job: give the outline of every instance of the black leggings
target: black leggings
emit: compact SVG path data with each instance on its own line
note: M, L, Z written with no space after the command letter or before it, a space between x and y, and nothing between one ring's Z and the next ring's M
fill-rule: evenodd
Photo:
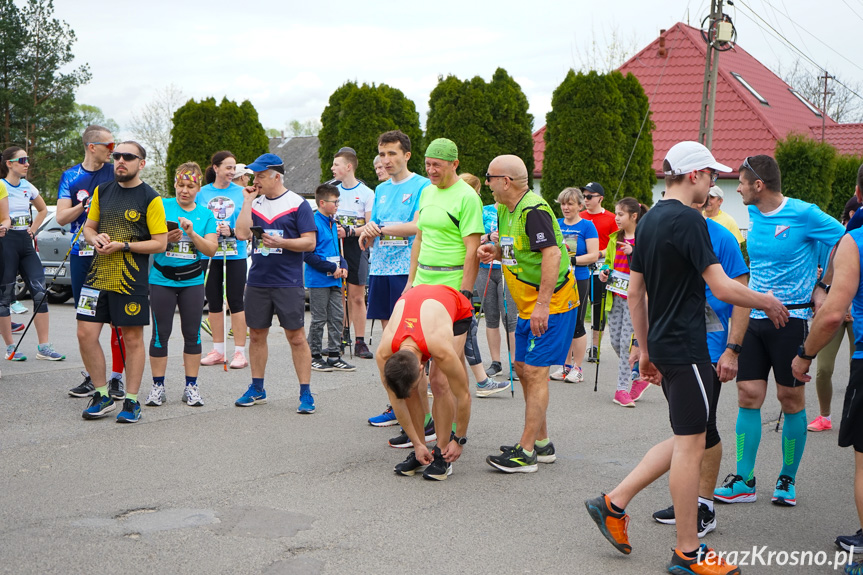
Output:
M181 328L184 340L184 354L201 354L200 326L202 315L204 292L204 286L200 285L184 287L172 287L150 284L150 306L153 319L153 328L149 352L151 357L166 357L168 353L168 342L172 332L174 311L179 308Z
M246 281L247 263L246 258L242 259L226 260L227 270L227 277L226 292L229 310L233 313L240 313L244 311L244 293ZM209 312L219 313L223 311L223 295L222 288L223 266L225 262L221 259L215 258L210 260L209 273L206 282L206 295Z
M580 301L578 310L574 335L573 340L586 335L586 330L584 324L588 303L590 300L589 295L590 283L591 279L589 278L576 280L579 297Z
M3 287L0 291L0 317L8 317L10 313L9 307L14 296L16 278L19 271L28 285L34 303L42 302L36 313L48 313L48 308L45 296L46 286L43 266L38 254L33 246L33 242L26 230L9 230L1 243L4 257L2 277Z

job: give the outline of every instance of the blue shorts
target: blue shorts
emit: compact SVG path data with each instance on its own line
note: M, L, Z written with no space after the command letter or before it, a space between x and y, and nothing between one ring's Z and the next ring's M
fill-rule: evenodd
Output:
M567 312L549 315L548 329L542 336L537 337L532 334L530 327L530 320L526 320L519 317L515 333L515 361L524 363L531 366L540 367L555 365L562 365L566 363L569 349L577 320L578 307Z
M387 320L391 317L395 304L400 297L407 283L408 275L381 276L373 275L369 277L369 292L367 314L367 319Z

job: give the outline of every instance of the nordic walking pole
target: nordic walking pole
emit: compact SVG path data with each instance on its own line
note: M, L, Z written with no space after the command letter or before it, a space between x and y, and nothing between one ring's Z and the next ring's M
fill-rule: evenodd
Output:
M783 413L780 407L780 411L779 416L777 420L776 426L774 431L777 432L781 431L780 430L780 425Z
M128 378L128 372L126 366L125 355L123 349L123 344L121 340L121 335L117 326L114 325L113 327L118 344L118 348L120 352L122 363L123 361L123 366Z
M349 304L347 282L347 278L342 278L342 285L344 308L344 325L348 330L348 341L345 341L344 334L344 328L342 335L342 343L348 347L351 359L353 359L353 347L350 341L350 327ZM341 256L344 257L344 243L343 239L339 239Z
M47 297L49 287L53 287L60 270L64 268L67 260L72 251L72 247L77 243L78 238L84 228L83 224L73 238L69 248L63 260L51 279L50 285L47 282L41 299L38 304L34 304L34 310L29 320L14 349L6 359L11 360L17 352L18 349L35 318L38 310L44 302Z
M509 364L509 376L511 391L511 397L514 397L514 388L512 372L513 368L512 355L509 336L508 317L508 308L506 300L506 288L507 286L505 278L503 276L503 266L501 267L502 275L502 280L504 281L503 288L504 323L505 323L506 340Z
M598 324L600 328L600 336L597 342L597 348L595 370L595 382L594 391L598 392L598 372L600 364L600 356L602 333L604 330L605 309L608 290L607 289L603 291L603 295L601 299L600 315Z
M225 352L223 355L223 369L226 373L228 371L227 364L227 332L228 302L226 292L226 278L227 272L226 265L227 249L223 249L223 312L224 316L223 327L223 340L225 347Z
M369 337L369 346L372 346L373 340L373 332L375 319L373 318L371 321L371 325Z

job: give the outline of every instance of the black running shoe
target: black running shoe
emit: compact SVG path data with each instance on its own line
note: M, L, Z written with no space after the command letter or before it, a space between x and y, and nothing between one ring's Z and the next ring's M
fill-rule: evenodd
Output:
M356 370L356 367L346 362L340 357L331 357L326 360L326 364L330 367L332 372L333 371L352 372Z
M421 464L417 459L414 451L411 451L407 458L402 462L396 465L394 470L396 474L403 476L412 476L419 472L424 471L428 466Z
M835 544L846 551L851 551L852 546L854 550L863 550L863 529L859 529L854 535L838 536L835 541Z
M123 400L125 397L124 384L122 380L117 378L111 378L108 385L109 391L109 395L112 399L117 400Z
M435 446L432 453L433 459L432 463L427 467L423 473L423 479L430 480L442 481L452 474L452 464L445 461L439 448Z
M414 446L402 427L400 429L401 432L399 436L390 439L388 443L391 447L398 448L409 448ZM436 440L436 436L433 419L430 419L424 430L425 442L429 443Z
M502 372L502 367L501 362L493 361L489 367L485 372L488 377L493 377L498 374Z
M82 372L85 378L81 384L69 390L67 395L74 397L87 397L92 396L95 392L95 388L91 380L90 376Z
M655 520L660 523L668 525L675 525L676 521L674 509L673 505L665 509L656 512L652 515Z
M598 363L598 349L596 346L592 346L589 350L588 357L587 361L590 363Z
M354 344L354 355L361 358L366 359L373 359L374 357L373 353L369 349L366 343L358 340Z
M311 363L311 368L313 371L324 372L332 372L334 368L330 364L321 357L317 356L312 358Z
M702 538L711 531L715 530L716 526L715 512L710 510L706 504L699 503L698 510L698 537ZM676 519L673 505L672 506L654 513L653 517L657 522L668 525L676 525Z
M553 463L556 459L555 449L553 443L549 442L545 447L541 447L535 444L534 448L536 453L537 461L540 463L544 463L548 464ZM503 453L513 450L515 446L507 445L502 445L499 450Z

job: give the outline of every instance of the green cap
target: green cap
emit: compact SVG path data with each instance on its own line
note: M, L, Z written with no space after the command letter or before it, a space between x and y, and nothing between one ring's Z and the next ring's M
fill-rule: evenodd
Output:
M458 150L456 144L451 140L444 138L439 138L432 141L428 146L425 153L425 157L439 159L451 162L458 159Z

